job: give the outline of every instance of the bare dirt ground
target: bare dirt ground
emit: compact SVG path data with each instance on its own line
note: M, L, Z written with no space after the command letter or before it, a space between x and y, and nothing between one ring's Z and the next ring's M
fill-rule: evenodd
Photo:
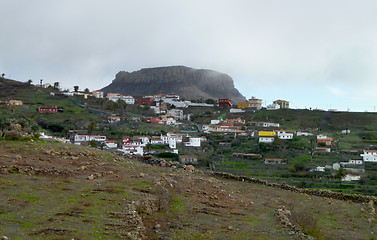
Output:
M190 168L179 168L154 166L142 163L135 158L114 155L94 149L45 141L29 142L14 142L0 141L0 237L5 236L11 239L311 239L377 239L376 215L373 204L348 202L301 194L256 184L213 177L209 174Z

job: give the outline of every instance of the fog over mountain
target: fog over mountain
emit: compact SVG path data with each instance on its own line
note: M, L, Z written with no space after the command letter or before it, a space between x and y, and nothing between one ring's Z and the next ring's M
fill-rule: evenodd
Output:
M176 94L187 99L208 99L229 98L233 100L234 102L245 101L245 97L234 87L234 83L232 78L225 74L210 70L200 69L195 69L183 66L172 66L166 67L148 68L133 72L122 71L118 73L112 83L106 87L102 89L105 93L114 92L129 95L141 95L139 96L157 94Z

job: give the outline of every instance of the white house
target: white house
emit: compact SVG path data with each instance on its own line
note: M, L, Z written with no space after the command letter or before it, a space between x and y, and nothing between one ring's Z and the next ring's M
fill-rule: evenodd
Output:
M54 137L45 134L44 132L39 132L39 138L42 139L51 139Z
M339 170L341 166L340 163L334 163L332 166L333 169L335 170Z
M189 142L185 142L184 145L187 147L200 147L201 145L201 143L202 139L200 138L189 138Z
M202 125L202 131L205 132L209 132L210 128L209 125Z
M72 92L63 92L63 95L68 96L74 96L74 93Z
M164 101L163 102L173 105L178 108L187 108L191 102L189 101L177 101L176 99L166 98L162 100Z
M120 151L124 153L124 154L137 155L143 155L144 153L143 147L139 146L127 146L123 145L122 149L118 149L118 151Z
M176 149L177 138L169 138L168 141L169 141L168 144L169 144L169 148L174 149Z
M321 139L325 140L329 138L325 135L321 134L319 134L318 136L317 134L317 139Z
M312 136L313 134L309 132L299 131L297 131L296 134L296 136L306 136L304 137L308 136Z
M168 110L167 114L168 114L176 119L181 120L183 119L183 110L177 109L170 109L172 110Z
M347 175L342 178L341 181L359 181L361 177L360 175L347 174Z
M215 125L220 123L220 120L218 119L214 119L216 120L211 120L211 124L210 122L211 125Z
M195 164L199 161L198 160L197 156L196 156L183 155L179 156L179 162L185 164Z
M171 133L167 133L167 135L162 135L161 133L160 140L160 141L155 137L152 138L151 144L168 144L169 146L169 148L174 149L176 148L176 144L178 143L182 143L182 134Z
M274 137L259 137L259 143L263 143L261 142L266 143L270 143L274 142Z
M267 128L272 127L280 127L280 123L263 122L248 122L248 124L252 125L250 126L263 127Z
M162 135L161 133L160 139L162 140L163 144L168 144L169 142L169 136L165 135Z
M159 121L159 124L166 125L173 125L177 123L177 122L174 118L168 117L170 118L164 118Z
M377 150L364 150L364 153L360 155L363 159L364 162L377 162Z
M105 140L105 144L107 148L117 148L117 142L115 141L107 140L106 142Z
M180 100L180 96L175 94L167 94L165 97L165 99L171 99Z
M108 122L110 123L114 123L122 121L121 120L120 116L109 116L108 118Z
M74 142L88 142L93 140L96 141L101 142L105 142L106 140L106 136L90 135L75 135L74 138Z
M280 109L280 105L276 104L271 104L267 106L267 110L275 110Z
M314 171L319 172L325 172L325 167L323 167L319 166L315 168Z
M100 90L96 90L92 92L92 95L97 98L104 98L104 92Z
M355 159L351 159L350 161L349 159L349 164L358 165L362 165L363 164L363 160Z
M129 96L118 94L108 94L108 99L112 101L116 102L120 99L124 101L125 103L130 104L135 104L135 98L131 96Z
M292 139L294 135L292 132L287 132L284 130L279 130L278 132L277 130L277 135L279 139L287 140L288 139Z
M147 136L135 136L131 139L135 140L139 140L141 142L141 146L145 146L150 143L149 137Z
M231 108L230 111L230 113L243 113L246 111L241 109L235 108Z
M155 145L160 145L164 144L163 139L162 141L161 137L156 136L152 136L151 141L150 139L150 144Z
M181 135L183 134L179 134L168 132L167 135L169 138L175 138L177 139L177 143L182 143L183 136Z

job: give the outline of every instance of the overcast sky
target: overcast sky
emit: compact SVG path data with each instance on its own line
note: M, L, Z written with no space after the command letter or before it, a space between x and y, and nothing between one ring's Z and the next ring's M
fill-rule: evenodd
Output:
M189 67L214 70L228 74L233 78L237 88L247 98L253 96L263 99L266 105L279 98L290 101L292 107L348 110L353 111L374 111L377 99L377 0L201 0L134 0L0 0L0 72L4 72L7 77L21 81L32 79L35 84L41 79L48 83L58 82L70 89L75 85L93 90L108 86L119 71L136 71L142 68L176 65L184 65Z

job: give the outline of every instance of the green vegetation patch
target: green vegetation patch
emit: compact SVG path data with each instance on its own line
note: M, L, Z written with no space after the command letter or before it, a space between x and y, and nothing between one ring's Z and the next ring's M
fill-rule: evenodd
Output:
M187 204L183 201L181 197L177 196L176 196L172 198L173 204L170 205L170 208L174 211L178 212L183 213L185 209L185 207Z

